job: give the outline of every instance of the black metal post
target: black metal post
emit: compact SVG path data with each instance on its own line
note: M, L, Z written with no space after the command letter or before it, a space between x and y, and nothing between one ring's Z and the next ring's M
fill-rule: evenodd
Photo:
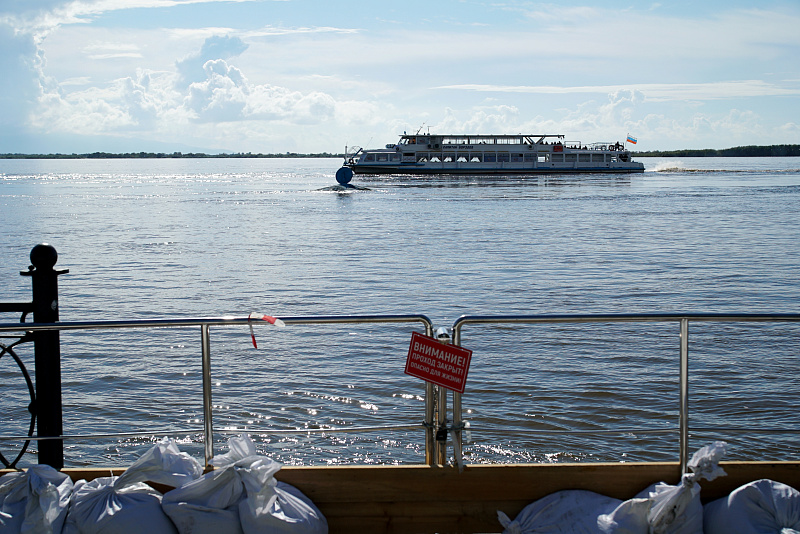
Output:
M37 430L37 437L57 437L63 435L60 351L60 341L59 330L39 331L34 333ZM59 321L57 276L68 272L68 270L53 270L59 256L53 246L46 244L38 244L31 250L30 259L32 264L27 272L20 272L24 276L30 276L32 281L34 323L54 323ZM42 440L38 441L39 462L60 469L64 467L63 440Z

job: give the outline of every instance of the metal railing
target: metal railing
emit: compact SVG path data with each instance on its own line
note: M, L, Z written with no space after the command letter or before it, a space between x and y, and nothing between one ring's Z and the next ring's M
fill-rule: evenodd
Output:
M671 313L665 314L525 315L465 315L457 319L452 325L452 343L462 346L464 327L476 325L500 326L505 325L539 325L565 323L676 323L679 357L679 390L678 407L679 459L681 467L685 473L689 457L689 322L749 323L758 322L800 322L800 314L722 314L704 313L688 314ZM81 321L49 323L12 323L0 324L0 333L55 331L162 328L200 328L201 337L204 453L207 465L213 456L213 421L211 367L211 328L255 324L251 317L231 317L133 320ZM426 381L425 398L425 416L422 424L338 429L325 429L324 432L346 432L395 429L425 428L425 461L430 465L447 463L445 442L440 435L443 429L448 430L452 439L454 457L459 464L463 454L462 434L464 423L461 393L452 392L452 424L447 424L447 390ZM418 323L423 325L426 335L433 336L433 323L424 315L344 315L340 316L316 316L278 317L287 325L320 325L366 323ZM0 441L20 440L41 441L99 438L164 434L164 430L68 436L1 436ZM572 430L544 430L539 433L579 433ZM270 430L271 433L301 432L293 430ZM304 428L303 433L314 431ZM665 432L663 429L648 432ZM612 432L625 432L618 429Z
M250 316L240 317L229 316L210 318L89 321L78 321L51 323L22 323L0 324L0 334L18 332L25 333L103 329L130 329L191 327L200 328L202 369L204 454L207 466L213 457L213 418L211 364L211 327L220 327L240 325L253 325L261 322L252 320ZM426 463L432 465L445 456L435 439L435 430L439 421L444 419L443 407L435 406L436 399L441 397L433 383L426 383L425 408L425 420L417 425L402 425L323 430L329 433L340 431L350 432L371 430L413 428L425 428L425 447ZM426 335L433 336L433 325L425 315L343 315L339 316L319 316L277 317L286 325L324 325L337 324L422 323ZM83 439L164 434L163 430L142 432L93 434L89 435L25 436L0 436L0 441L32 441L49 442L67 439ZM271 433L299 431L270 431ZM303 429L302 433L309 433L310 429Z
M689 405L688 401L689 359L689 322L800 322L800 314L790 313L768 314L731 314L697 313L691 314L666 313L662 314L616 314L552 315L463 315L455 321L452 328L454 345L462 345L462 330L468 325L551 324L562 323L638 323L645 322L678 323L679 329L679 455L682 472L686 472L689 459ZM453 391L453 445L456 458L461 457L463 420L462 407L462 394ZM568 430L556 432L573 432Z

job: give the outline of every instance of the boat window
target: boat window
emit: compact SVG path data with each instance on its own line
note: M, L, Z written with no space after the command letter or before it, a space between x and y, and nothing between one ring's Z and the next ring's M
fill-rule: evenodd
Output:
M523 160L526 162L532 162L536 161L536 154L532 153L525 153L524 156Z
M538 162L544 163L550 161L550 154L547 152L540 152L542 153L538 153L537 158L538 156Z
M482 153L475 153L471 154L470 162L481 162L482 160Z
M493 163L497 161L497 158L495 153L486 153L484 156L484 162L489 162Z
M442 142L443 142L443 144L455 145L459 145L468 144L469 140L466 138L460 138L456 137L454 138L444 138Z
M392 161L397 162L395 161L400 161L400 154L398 153L391 153L389 157L389 160Z
M380 162L384 162L388 161L388 154L378 154L377 157L377 161Z
M463 155L461 155L457 158L457 162L464 163L462 162L467 162L467 157Z
M563 162L564 160L564 155L562 154L553 154L552 157L552 161L555 162Z
M604 162L605 158L604 159L604 154L592 154L592 162Z
M428 161L428 158L427 160L428 154L426 153L418 153L417 156L417 162L421 162L423 163Z
M451 153L445 153L444 156L443 161L446 162L453 162L455 159L455 155Z
M514 153L512 154L511 155L511 161L514 162L522 162L524 157L523 154Z
M576 162L577 160L577 154L566 154L565 157L565 161L568 162Z
M430 162L441 162L441 155L439 154L435 154L430 156Z
M375 155L373 154L367 154L364 159L365 162L374 162L375 160Z
M510 160L510 154L508 153L498 153L497 156L497 161L500 162L509 162Z
M589 162L590 160L590 154L579 154L578 157L578 161L583 162Z

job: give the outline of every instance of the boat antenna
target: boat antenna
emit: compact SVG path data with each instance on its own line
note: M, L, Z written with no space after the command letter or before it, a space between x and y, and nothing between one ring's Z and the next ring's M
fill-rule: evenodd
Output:
M421 126L419 128L416 133L418 135L423 128L425 127L425 123L423 122Z

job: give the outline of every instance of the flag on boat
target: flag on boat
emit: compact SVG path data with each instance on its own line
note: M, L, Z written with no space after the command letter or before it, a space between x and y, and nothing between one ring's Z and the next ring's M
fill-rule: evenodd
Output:
M629 142L633 144L635 144L637 143L637 139L629 134L627 136L627 142Z

